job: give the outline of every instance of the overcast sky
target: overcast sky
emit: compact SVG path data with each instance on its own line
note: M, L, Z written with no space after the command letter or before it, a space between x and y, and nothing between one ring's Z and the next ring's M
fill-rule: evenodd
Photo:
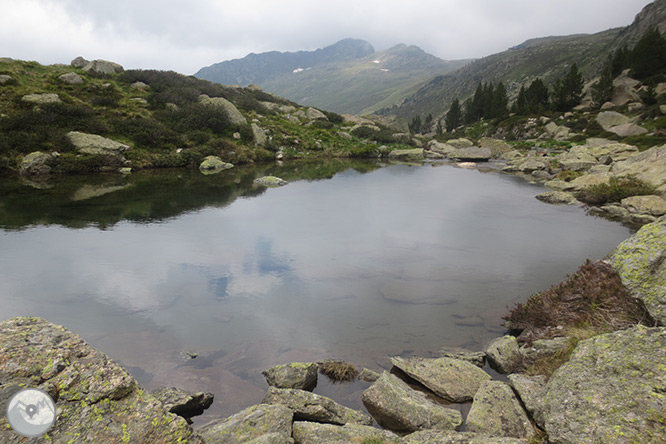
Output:
M629 25L635 16L650 0L337 0L188 0L0 0L0 56L37 61L44 64L65 63L80 55L88 59L104 59L118 62L126 68L154 68L192 74L202 67L226 60L243 57L251 52L313 50L349 37L367 40L379 51L400 43L413 44L442 59L477 58L499 52L533 37L599 32L609 28Z

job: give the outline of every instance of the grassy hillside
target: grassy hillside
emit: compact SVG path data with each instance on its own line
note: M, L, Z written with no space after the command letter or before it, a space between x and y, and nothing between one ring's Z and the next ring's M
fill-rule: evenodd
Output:
M350 132L355 123L345 122L340 116L328 113L328 117L308 118L304 107L254 88L229 87L172 72L154 71L129 71L108 75L93 74L68 65L43 66L35 62L0 59L0 74L11 78L0 85L0 174L10 174L17 171L24 155L36 151L59 153L56 172L92 172L104 169L104 159L99 156L78 154L65 135L71 131L91 133L127 144L132 148L124 154L133 169L143 168L197 166L205 156L216 155L230 163L244 163L275 159L278 150L286 157L347 157L376 155L376 142L348 135L340 136L339 132ZM202 93L210 97L222 97L232 102L247 120L248 124L233 124L226 110L200 102ZM26 94L57 94L60 101L56 103L34 104L22 100ZM261 132L267 132L267 141L261 146L256 145L251 123L258 125ZM74 85L65 83L59 76L72 72L78 74L84 82ZM391 143L390 131L385 129L375 133L375 140L381 135L382 143ZM142 82L148 86L138 85L134 82Z

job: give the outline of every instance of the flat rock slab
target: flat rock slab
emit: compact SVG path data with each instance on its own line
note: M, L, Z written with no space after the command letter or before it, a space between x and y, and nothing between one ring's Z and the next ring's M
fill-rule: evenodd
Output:
M276 404L283 405L294 411L294 416L300 420L341 425L351 423L371 426L374 422L372 418L366 413L348 408L337 403L331 399L308 391L293 389L280 389L273 387L269 387L268 391L262 402L265 404Z
M113 443L129 442L144 443L174 442L191 443L203 443L202 439L191 428L184 419L166 411L160 401L140 388L128 372L106 356L86 343L82 338L61 326L52 324L41 318L18 317L0 323L0 408L3 414L0 418L0 443L25 443L24 439L12 431L4 414L8 400L22 386L37 388L49 393L56 403L57 417L54 426L47 434L49 442L57 443L76 442Z
M97 135L75 131L70 131L66 136L80 154L93 154L118 155L130 148L128 145Z
M502 436L530 440L534 434L534 429L523 408L509 385L500 381L486 381L479 389L474 398L473 403L466 422L466 430L496 436Z
M29 103L37 104L56 103L61 102L61 100L57 94L53 93L45 93L43 94L30 94L22 96L22 101Z
M392 357L391 361L393 365L431 390L440 397L452 402L464 402L472 399L482 382L492 379L490 375L472 363L462 360L444 357L435 359L415 358L406 359L399 357Z
M411 432L424 429L453 430L459 427L462 423L462 417L459 411L444 407L429 400L425 394L412 389L404 382L394 375L384 372L378 380L369 388L363 392L362 401L372 416L385 428L399 432Z
M666 215L655 222L644 226L636 233L621 243L611 254L609 258L610 263L614 270L618 272L623 283L628 290L631 296L642 300L651 316L666 325Z
M276 366L262 372L266 379L267 383L271 386L278 388L300 389L301 390L311 391L316 387L318 374L318 367L317 363L305 363L295 362L292 363Z
M666 183L666 145L654 147L633 156L621 162L616 162L613 166L613 174L619 177L633 176L656 187L660 187Z
M342 426L297 421L293 423L293 436L296 443L301 444L325 444L362 443L373 438L378 441L371 441L369 442L388 443L397 443L399 437L390 431L378 429L373 427L353 424L349 424Z
M294 443L291 438L292 430L293 412L287 407L280 405L271 405L263 404L250 407L226 419L213 422L208 424L199 431L205 440L206 444L240 444L249 442L288 443Z
M525 444L525 440L505 437L496 437L482 434L467 432L435 431L419 431L406 436L399 442L402 444Z
M579 343L570 360L557 370L546 385L539 407L539 411L551 443L666 443L666 424L664 415L666 411L666 335L666 329L638 326L633 328L594 337Z
M546 203L554 204L575 205L580 203L575 197L572 193L567 192L563 191L551 191L547 192L543 192L536 196L536 199Z

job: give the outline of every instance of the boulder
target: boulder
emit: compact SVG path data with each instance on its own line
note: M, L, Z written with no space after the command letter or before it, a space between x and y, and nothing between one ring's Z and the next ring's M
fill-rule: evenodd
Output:
M32 94L24 95L21 100L26 103L39 104L56 103L61 102L60 98L59 98L58 94L52 93L46 93L42 94Z
M415 432L404 437L400 442L402 444L525 444L524 440L514 438L490 436L488 435L470 432L433 431L428 430Z
M492 367L499 372L506 374L511 373L520 368L522 364L522 360L517 339L513 336L509 335L505 335L492 341L485 350L486 355L489 362Z
M604 130L608 131L611 128L617 126L631 123L630 118L624 115L614 111L603 111L598 114L596 120Z
M84 83L84 81L82 77L77 74L73 72L68 72L70 73L62 74L59 78L60 80L65 83L71 85L79 85Z
M544 186L552 190L558 191L562 191L573 190L574 187L572 186L570 182L567 182L559 179L556 179L545 182Z
M447 158L451 156L457 150L454 146L444 143L439 142L435 140L431 140L427 145L426 150L432 152L440 154Z
M247 120L240 112L233 103L222 97L214 97L212 98L206 95L202 95L199 99L200 103L209 106L221 108L225 110L229 118L230 122L234 125L247 125Z
M482 137L478 142L478 146L484 148L490 148L493 158L498 158L502 155L512 151L513 147L509 144L503 140L486 137Z
M594 185L607 184L612 176L608 173L602 173L600 174L585 174L577 178L568 183L572 186L572 190L579 191Z
M533 157L529 157L524 159L517 159L515 164L517 172L518 171L526 174L530 174L535 171L541 170L545 170L549 167L546 161L539 158Z
M666 378L666 328L637 327L597 336L579 343L570 359L555 372L545 387L539 406L539 415L542 419L551 443L651 443L666 442L666 428L664 424L664 413L666 409Z
M546 377L541 375L537 376L532 376L524 374L515 373L507 376L510 384L529 414L533 417L538 424L540 424L539 420L535 417L543 390L546 383Z
M144 91L145 90L149 89L149 85L145 83L140 81L136 81L130 85L131 88Z
M475 396L466 421L466 431L476 432L494 436L510 437L529 440L534 436L534 429L523 408L509 385L500 381L486 381L481 386Z
M291 409L294 413L295 417L301 420L323 423L342 425L350 423L373 426L373 420L370 416L363 412L357 411L341 405L329 398L306 391L295 389L281 389L273 387L269 387L268 391L262 402L264 404L276 404L283 405Z
M610 205L604 205L598 208L600 210L604 213L603 214L610 218L622 220L630 220L630 214L628 210L618 205L608 204Z
M266 145L267 139L265 131L255 123L252 123L251 126L255 146L259 146L262 147Z
M620 276L622 282L627 288L631 296L643 301L651 316L666 325L666 215L657 221L644 226L636 233L621 243L610 255L608 260L613 268Z
M590 145L591 141L596 140L601 141L605 139L588 139L586 147L588 153L600 161L601 161L603 157L608 156L615 162L625 160L639 153L638 149L636 146L620 143L609 141L605 141L608 143L603 143L592 145Z
M380 425L391 430L401 432L411 432L423 429L454 430L462 424L462 417L459 411L444 407L428 399L425 394L412 389L404 382L394 375L384 372L381 376L373 385L363 392L362 400L367 409Z
M51 173L52 167L56 161L57 157L52 154L37 151L28 154L22 158L19 168L19 171L22 176L39 175L43 175Z
M613 174L620 177L634 175L639 179L656 187L666 184L666 145L654 147L633 156L624 161L615 163L612 170Z
M549 192L543 192L536 196L536 199L546 203L555 204L577 205L581 203L575 198L573 194L568 192L562 191L551 191Z
M262 372L269 386L280 388L297 389L311 391L317 386L317 377L318 367L317 363L308 363L294 362L289 364L279 365L271 368Z
M557 159L563 169L574 171L586 171L597 164L598 160L595 156L581 149L572 148L570 152L564 153L558 156Z
M469 148L474 146L473 142L465 138L460 138L456 139L452 139L447 141L447 144L459 149L464 148Z
M263 443L278 444L289 443L293 444L292 431L293 412L287 406L262 404L250 407L228 418L212 422L201 428L199 432L204 439L206 444L222 444Z
M616 134L621 137L625 137L641 135L648 133L648 130L637 125L632 123L626 123L628 124L619 125L608 129L608 131Z
M78 153L83 154L97 154L117 156L121 156L122 153L130 148L129 146L98 135L89 134L75 131L71 131L66 135L68 139L74 146Z
M199 166L199 170L204 174L214 174L227 169L233 168L235 166L233 164L222 161L222 159L217 156L206 156L203 160Z
M1 75L0 76L0 85L11 85L16 83L16 80L12 77L8 75L4 74L3 74Z
M342 131L338 131L337 135L341 138L347 141L349 141L353 140L353 137L349 133Z
M199 392L187 392L174 387L162 387L151 392L151 394L163 404L166 410L186 419L186 420L200 415L213 404L214 397L213 393Z
M538 359L558 354L568 349L571 343L568 337L557 337L550 339L540 339L533 341L531 345L523 345L519 350L523 362L532 362Z
M262 186L271 187L279 187L288 184L287 181L275 176L265 176L254 179L254 183Z
M424 150L420 148L414 149L399 149L391 151L388 156L390 160L401 161L414 161L416 162L424 160Z
M658 217L666 214L666 200L659 196L651 195L645 195L643 196L633 196L626 198L621 201L621 206L628 210L629 214L646 214Z
M392 357L391 361L393 365L434 392L434 393L451 402L464 402L472 399L482 382L491 379L490 375L472 363L462 360L444 357L432 359L422 358L412 358L406 359L399 357Z
M79 56L77 57L70 62L71 66L78 68L83 68L89 64L91 62L81 57L83 56Z
M201 437L194 432L184 419L166 411L161 402L138 386L136 382L125 369L86 343L82 338L61 326L52 324L41 318L21 317L0 322L0 382L0 408L5 412L5 404L16 391L25 386L41 389L49 394L56 402L57 418L55 425L48 433L48 442L60 443L73 442L119 443L124 442L164 442L203 443ZM0 418L0 442L7 443L26 442L9 427L4 414Z
M374 442L383 443L393 443L398 441L399 437L390 431L378 429L373 427L354 424L348 424L341 426L301 421L297 421L293 423L293 437L296 443L301 444L333 444Z
M613 80L613 87L612 102L614 106L621 106L631 102L640 101L640 97L636 89L640 83L640 82L627 76L624 72Z
M457 161L464 161L479 162L488 161L492 157L492 153L490 148L484 147L469 147L467 148L462 148L458 149L451 153L450 157Z
M548 136L557 140L562 140L568 138L571 134L571 129L567 127L563 126L559 126L554 122L550 122L544 128Z
M473 352L462 348L456 347L442 347L439 352L441 357L451 358L466 361L472 363L478 367L482 367L485 365L486 357L485 352Z
M357 378L362 381L369 382L375 382L380 376L380 374L369 369L365 368L363 368L359 373Z
M310 107L305 111L305 115L308 120L328 120L327 116L322 112L314 108Z
M124 68L119 64L113 62L102 60L93 60L86 65L82 68L84 71L93 73L98 74L106 75L119 73L124 71Z

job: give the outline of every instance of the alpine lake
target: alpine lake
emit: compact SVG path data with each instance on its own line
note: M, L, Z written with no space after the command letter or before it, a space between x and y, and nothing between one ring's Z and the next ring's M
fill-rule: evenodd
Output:
M72 330L127 369L146 389L168 386L215 393L215 404L201 417L195 418L195 425L229 415L261 401L268 387L260 371L281 363L341 359L378 372L391 369L390 356L438 357L441 347L462 347L475 351L503 333L502 318L512 306L564 279L587 259L600 259L632 233L628 227L588 215L581 207L548 205L534 199L544 188L492 169L465 169L446 164L406 165L344 159L312 162L301 161L237 167L211 176L188 170L141 171L126 175L53 177L44 182L0 179L0 313L3 320L16 316L40 316ZM361 408L360 395L369 383L332 384L321 374L316 391L352 408ZM254 178L272 174L291 182L286 186L269 189L253 184Z

